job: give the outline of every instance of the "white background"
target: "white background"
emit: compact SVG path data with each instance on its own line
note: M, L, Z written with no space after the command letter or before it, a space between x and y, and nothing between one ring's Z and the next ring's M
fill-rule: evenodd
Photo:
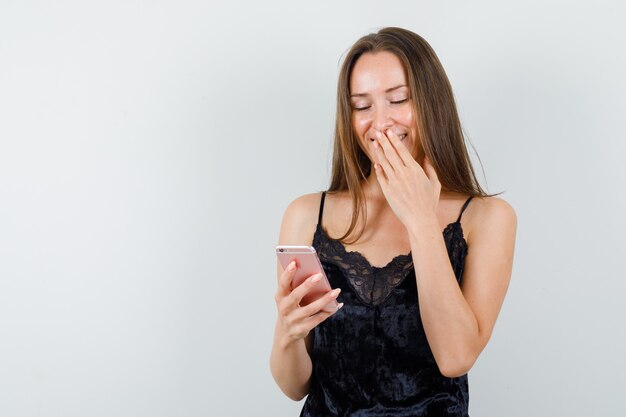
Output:
M623 166L626 75L624 7L619 1L476 1L472 2L406 1L362 1L296 2L0 1L0 416L297 416L302 406L283 395L270 376L269 360L275 316L276 261L274 251L283 211L296 196L328 188L337 76L341 57L358 37L385 26L402 26L426 37L438 54L452 82L465 130L483 165L471 151L481 183L514 206L519 220L512 282L490 343L469 373L471 416L625 416L624 256L626 171Z

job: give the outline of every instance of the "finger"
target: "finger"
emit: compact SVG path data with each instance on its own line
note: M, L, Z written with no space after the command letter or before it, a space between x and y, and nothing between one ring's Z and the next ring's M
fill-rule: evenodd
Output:
M394 168L391 165L387 158L387 156L382 145L380 137L381 134L378 132L376 133L377 139L374 145L376 152L378 156L378 164L382 167L387 178L389 178L393 176L395 172Z
M376 134L377 140L383 150L384 154L386 158L394 169L394 171L401 168L405 166L404 162L400 158L396 150L387 136L383 133L377 131Z
M286 308L290 311L294 309L299 307L299 304L302 299L321 279L321 274L315 274L306 279L302 284L295 288L287 298L287 306Z
M318 312L328 304L337 298L342 288L335 288L313 302L293 312L295 319L303 319L312 315Z
M339 311L338 309L333 312L323 311L323 310L305 319L300 323L308 332L314 328L329 317Z
M291 285L297 269L297 264L295 258L283 271L280 276L278 282L278 291L281 295L286 296L291 292Z
M377 174L376 177L384 191L386 187L388 180L383 170L383 169L379 163L375 163L374 166L375 170Z
M403 165L408 166L410 162L414 160L412 156L407 148L400 139L391 129L387 129L386 133L386 137L396 152L399 163L401 162Z

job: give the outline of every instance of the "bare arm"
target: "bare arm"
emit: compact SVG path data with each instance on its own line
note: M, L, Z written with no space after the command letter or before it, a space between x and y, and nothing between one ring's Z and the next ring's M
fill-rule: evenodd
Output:
M287 396L295 401L299 401L308 394L312 367L311 359L304 339L293 339L288 336L281 325L279 318L275 326L273 345L270 358L270 366L273 377L280 388ZM278 264L279 276L282 272L282 267ZM310 338L309 334L306 338Z
M482 207L480 218L471 232L461 287L456 281L438 224L421 224L409 231L419 293L420 312L427 338L442 375L455 378L468 372L489 340L507 290L511 276L516 228L516 215L511 206L502 199L492 199Z
M291 399L298 401L308 395L312 370L312 362L309 354L311 347L311 330L334 313L320 310L338 295L329 291L326 295L303 307L299 305L300 300L314 284L311 276L295 289L291 290L291 281L296 271L283 270L279 261L277 265L278 283L275 299L278 311L270 360L270 366L273 377L280 389ZM317 213L316 208L319 203L319 194L308 194L297 199L288 206L283 217L278 244L285 245L302 245L311 243Z

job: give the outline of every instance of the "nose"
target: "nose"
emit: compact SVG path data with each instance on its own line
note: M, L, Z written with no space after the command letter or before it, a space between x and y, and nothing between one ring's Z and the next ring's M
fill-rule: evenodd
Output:
M389 128L393 125L393 121L390 114L390 110L385 106L378 106L376 107L372 122L372 127L376 130L383 132L388 128Z

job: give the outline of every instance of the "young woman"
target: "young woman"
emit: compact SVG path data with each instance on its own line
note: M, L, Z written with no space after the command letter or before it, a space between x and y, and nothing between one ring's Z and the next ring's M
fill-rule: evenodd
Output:
M317 251L333 290L316 301L301 307L300 301L314 283L315 275L292 290L291 281L298 264L284 270L278 264L278 287L275 297L278 313L270 362L273 378L285 394L295 401L307 397L300 416L468 416L469 393L467 374L490 338L511 277L517 219L513 208L503 199L485 193L477 181L466 147L450 84L434 51L424 39L409 30L391 27L363 37L352 46L343 63L339 77L332 179L328 191L303 195L292 202L284 213L278 243L285 245L311 244ZM321 310L334 297L340 303L337 311L330 313Z

